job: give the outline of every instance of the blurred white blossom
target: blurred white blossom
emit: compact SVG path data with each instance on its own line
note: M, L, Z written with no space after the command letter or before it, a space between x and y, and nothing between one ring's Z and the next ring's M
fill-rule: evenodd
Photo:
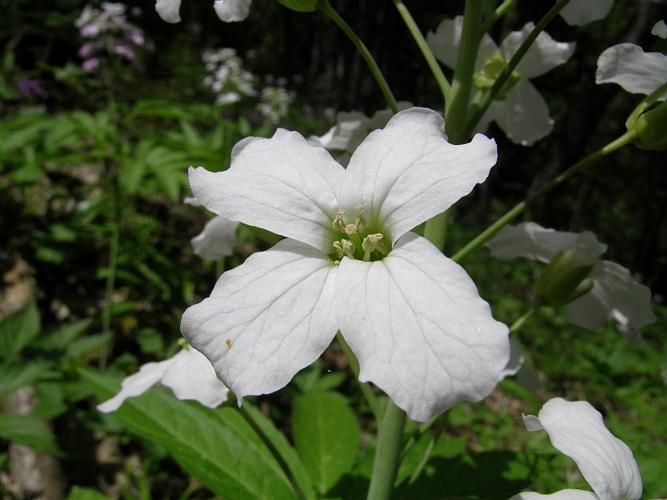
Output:
M230 48L221 48L221 49L205 51L202 57L207 73L203 83L208 88L216 95L216 103L221 106L240 101L243 97L256 95L253 74L243 68L243 62L234 49Z
M251 0L215 0L213 6L217 16L224 22L235 22L242 21L248 16L251 5ZM181 0L156 0L155 10L165 22L172 23L177 23L181 21L180 14L180 10Z
M571 25L584 25L594 21L603 19L608 15L613 5L614 0L571 0L561 9L560 14L567 23Z
M264 118L273 124L279 123L280 119L287 115L289 108L295 97L294 93L287 90L281 86L266 86L261 90L259 103L256 108ZM283 82L276 82L279 84Z

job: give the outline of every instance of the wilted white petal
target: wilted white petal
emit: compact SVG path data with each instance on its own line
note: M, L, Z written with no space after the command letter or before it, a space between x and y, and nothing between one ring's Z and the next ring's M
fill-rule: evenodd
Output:
M123 380L121 390L112 398L97 406L98 410L105 413L114 411L118 409L126 399L138 396L146 392L149 388L158 383L171 363L171 359L160 362L153 362L142 365L137 373L127 377Z
M246 395L256 395L273 392L285 386L298 371L312 363L330 343L337 330L333 308L334 284L337 268L318 251L309 246L286 238L267 251L253 254L244 264L222 275L209 298L187 309L182 317L181 330L191 344L202 352L211 361L222 380L241 398Z
M233 149L231 167L225 172L212 173L202 168L190 169L189 174L190 185L195 196L206 208L229 219L260 227L328 251L330 244L328 233L331 227L331 222L338 209L336 189L346 171L323 148L310 145L299 133L278 129L272 138L266 139L253 137L242 140Z
M477 401L488 395L499 381L509 356L508 328L493 319L488 304L480 298L475 286L463 268L444 256L427 240L409 232L399 240L391 253L381 261L368 262L344 258L339 266L336 289L336 312L341 332L359 360L361 381L371 381L385 391L398 406L405 410L413 420L423 421L462 400Z
M179 12L181 0L157 0L156 3L155 8L160 17L166 22L171 23L177 23L181 20Z
M515 143L528 146L550 134L553 128L554 120L550 117L548 107L544 99L534 86L529 80L522 79L510 90L504 100L494 102L495 114L495 120L508 137Z
M429 32L427 35L427 43L436 57L447 66L453 69L456 65L458 50L460 43L463 24L463 16L458 16L453 19L444 19L438 26L435 32ZM475 71L481 69L485 61L499 51L494 41L486 34L484 34L481 41L475 64Z
M651 308L651 292L649 288L633 279L629 270L613 262L604 260L598 263L594 268L590 276L594 284L592 290L566 306L569 321L584 328L594 330L611 320L615 320L622 331L636 331L648 324L655 322L656 318Z
M417 225L442 212L471 191L475 185L484 181L497 158L496 142L478 133L468 144L454 145L447 142L443 133L444 123L442 117L434 111L424 108L411 108L395 115L384 129L372 132L354 153L347 168L340 196L342 207L352 211L359 204L363 205L371 223L378 220L390 234L393 241Z
M192 239L191 243L195 254L204 259L209 260L215 260L227 256L232 255L236 239L236 229L238 223L229 220L221 216L216 216L207 222L201 233Z
M557 231L543 227L533 222L527 222L516 225L508 225L502 228L486 245L494 257L501 260L510 260L522 257L548 263L558 251L573 249L576 248L578 253L591 262L606 251L607 246L599 242L593 233L586 231L579 233Z
M545 403L538 415L541 424L547 433L554 447L574 460L584 477L601 500L638 500L642 493L642 484L637 464L630 448L622 441L611 434L604 424L601 414L586 401L569 402L561 398L554 398Z
M587 24L591 22L605 18L610 11L613 5L613 0L570 0L560 12L560 14L568 24L577 26Z
M564 63L571 57L574 52L576 43L557 42L547 33L543 31L538 35L533 44L526 53L517 67L517 71L525 78L531 78L539 76ZM513 31L504 39L501 45L501 51L508 62L519 48L524 41L534 29L534 23L528 23L519 31Z
M195 400L208 407L215 408L226 400L229 392L226 386L218 379L211 363L202 353L192 348L182 350L171 358L171 362L161 380L161 384L171 389L177 398L183 400Z
M596 84L609 83L616 83L630 93L650 94L667 81L667 56L656 52L647 53L637 45L629 43L623 43L607 48L599 57L597 63Z
M215 0L214 5L215 12L220 19L225 22L237 22L245 20L248 16L251 5L251 0Z
M661 38L667 38L667 25L664 20L659 20L653 27L650 33Z
M523 492L513 496L508 500L538 500L542 499L563 500L600 500L598 496L589 491L573 489L565 489L552 494L542 494L534 492Z

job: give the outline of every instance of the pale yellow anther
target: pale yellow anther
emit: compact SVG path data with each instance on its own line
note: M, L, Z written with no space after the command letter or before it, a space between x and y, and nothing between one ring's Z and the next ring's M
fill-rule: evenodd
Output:
M345 228L344 215L345 217L345 210L339 210L336 214L333 221L332 222L333 229L337 231L344 232Z
M337 241L333 242L333 247L336 249L339 260L346 256L353 259L354 251L354 244L350 240L342 239Z
M367 225L367 222L364 208L361 204L356 207L356 219L355 223L357 227L360 231L364 229Z
M230 337L227 337L225 341L225 345L228 350L230 350L232 346L232 341Z
M358 233L358 228L356 224L347 224L344 228L344 232L349 236L351 236Z
M370 234L365 237L362 242L362 248L364 252L364 260L370 260L370 255L373 251L378 250L382 251L380 245L383 238L383 234L379 233L373 233L375 234Z

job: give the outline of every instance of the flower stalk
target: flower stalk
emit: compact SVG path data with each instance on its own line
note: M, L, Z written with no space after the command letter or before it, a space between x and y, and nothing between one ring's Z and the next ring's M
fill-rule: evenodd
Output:
M390 500L400 460L404 426L407 415L388 398L387 404L379 433L370 485L366 500Z

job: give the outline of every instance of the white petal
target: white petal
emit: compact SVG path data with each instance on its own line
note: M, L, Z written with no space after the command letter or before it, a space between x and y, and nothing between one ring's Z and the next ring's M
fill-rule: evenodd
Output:
M599 242L594 234L588 231L580 233L557 231L543 227L533 222L526 222L515 226L509 225L502 228L486 245L494 257L501 260L511 260L521 257L548 263L558 251L576 248L579 253L591 262L606 251L607 246Z
M178 23L181 19L179 13L180 5L182 0L157 0L156 3L155 8L160 17L166 22L171 23Z
M271 139L247 138L238 143L233 149L231 166L227 171L215 173L209 172L202 168L190 169L189 178L193 193L206 208L229 219L260 227L281 235L287 236L327 251L330 245L329 234L332 220L339 208L335 191L345 171L323 148L309 145L300 134L279 129Z
M574 52L576 43L557 42L547 33L543 31L538 36L517 67L517 71L525 78L531 78L539 76L564 63L571 57ZM501 45L501 51L507 60L509 61L519 48L524 41L534 29L534 23L528 23L519 31L513 31L504 39Z
M560 14L568 24L577 26L587 24L591 22L605 18L610 11L613 5L613 0L570 0L560 12Z
M216 216L207 222L201 233L192 239L191 243L195 254L206 260L215 260L227 256L232 255L236 239L236 228L239 224L229 220L221 216Z
M584 328L594 330L611 319L616 320L621 331L636 331L648 324L655 322L656 318L651 309L651 292L649 288L633 279L629 270L613 262L604 260L597 264L590 275L595 283L591 291L566 306L568 317L571 322Z
M337 124L328 132L324 136L317 138L322 146L329 150L343 151L354 150L362 141L366 134L366 130L369 119L366 115L360 112L353 111L351 112L342 112L337 115Z
M542 499L561 500L600 500L598 496L589 491L573 489L565 489L552 494L542 494L534 492L523 492L513 496L508 500L538 500Z
M516 338L512 337L510 340L510 354L508 362L502 372L502 376L503 378L516 375L524 365L525 360L524 347Z
M463 16L458 16L453 19L444 19L438 26L435 32L429 32L427 35L427 43L436 57L447 66L453 69L456 65L463 24ZM486 34L484 34L480 43L480 46L475 64L475 71L481 69L485 61L499 51L494 41Z
M364 206L371 223L378 220L391 235L393 241L422 222L444 211L459 199L469 193L477 183L483 182L497 159L496 142L478 133L469 144L454 145L447 142L443 133L444 122L441 116L433 110L422 108L412 108L395 114L384 129L372 132L354 153L349 163L340 196L342 206L351 211L360 204Z
M225 22L237 22L245 20L248 16L251 5L251 0L215 0L214 5L215 12L220 19Z
M340 330L359 360L361 382L370 381L381 387L414 421L423 421L463 400L476 401L488 395L499 381L509 358L508 328L493 319L488 304L479 297L476 287L463 268L444 256L427 240L411 232L402 237L389 255L381 261L367 262L344 258L339 267L337 279L336 310Z
M539 92L528 80L522 79L509 91L507 96L504 100L494 102L496 121L507 136L515 143L528 146L550 134L553 128L554 120L550 117L548 106Z
M267 251L253 254L244 264L222 275L209 298L187 309L182 317L181 330L192 345L203 353L212 363L220 377L239 398L273 392L285 386L298 371L312 363L330 343L337 330L333 308L334 282L337 268L316 249L287 238Z
M616 83L630 93L650 94L667 81L667 56L656 52L645 53L637 44L623 43L607 48L599 57L597 63L596 84L609 83Z
M653 27L651 31L651 35L652 34L659 37L664 39L667 38L667 25L664 20L659 20Z
M206 357L194 348L182 350L171 358L172 362L168 367L161 380L161 384L171 389L177 398L183 400L195 400L206 406L213 408L218 406L226 400L228 395L228 389L217 377L213 367Z
M569 402L561 398L555 398L548 401L539 412L539 420L546 431L554 447L574 460L587 481L601 500L638 500L642 493L642 485L638 467L631 450L625 443L611 434L604 424L601 414L586 401Z
M171 363L173 358L160 362L153 362L145 364L141 366L139 372L125 378L122 382L121 390L112 398L97 406L98 410L105 413L114 411L118 409L126 399L138 396L144 393L151 387L159 382Z

